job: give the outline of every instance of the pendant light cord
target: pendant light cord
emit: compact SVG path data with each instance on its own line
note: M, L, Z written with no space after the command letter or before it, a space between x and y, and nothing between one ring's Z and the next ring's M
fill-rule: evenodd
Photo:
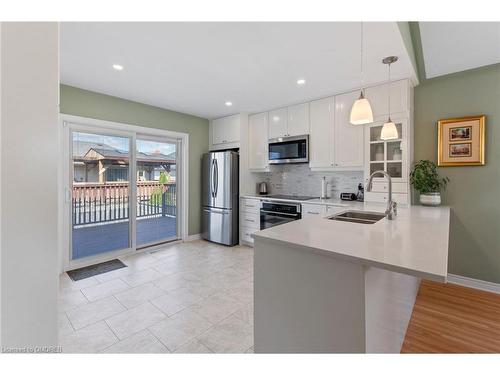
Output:
M361 79L361 87L362 85L361 91L363 92L364 79L363 60L363 48L364 30L364 25L362 21L361 24L361 32L360 51L360 61Z
M391 95L390 91L391 87L391 63L388 64L389 74L388 91L388 113L389 119L390 121L391 109L391 99L390 95Z

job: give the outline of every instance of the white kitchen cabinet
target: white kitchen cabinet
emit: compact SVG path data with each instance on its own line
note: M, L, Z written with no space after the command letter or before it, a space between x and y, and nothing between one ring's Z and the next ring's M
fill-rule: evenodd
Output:
M269 169L268 158L268 112L251 115L249 116L248 131L249 151L248 158L248 166L251 171L266 171Z
M253 238L250 236L254 233L260 230L260 211L259 211L261 203L259 199L245 198L240 198L240 240L248 244L253 244Z
M217 119L210 121L209 128L210 136L210 150L233 148L238 148L240 145L240 114Z
M288 108L282 108L275 110L269 112L269 139L275 138L284 137L288 136Z
M334 138L334 167L348 168L353 169L363 169L364 162L363 158L364 152L364 136L363 138L364 129L364 125L352 125L349 120L351 108L354 102L359 96L359 91L347 93L335 96L335 115Z
M304 103L275 110L269 112L269 139L293 136L296 136L309 134L309 103Z
M287 125L288 127L287 136L297 136L309 134L309 118L310 112L309 103L303 103L297 105L288 107L288 120Z
M324 217L326 214L326 207L325 205L315 204L306 204L302 203L301 205L302 209L302 218L315 217Z
M311 169L330 169L334 167L334 131L335 109L335 102L334 97L330 97L310 102L310 117L309 158L309 165Z
M410 121L406 118L400 118L392 117L398 131L398 139L390 140L382 140L380 136L384 121L378 121L366 126L365 134L365 181L368 182L369 176L374 172L378 170L382 170L386 172L391 176L393 195L398 194L398 203L402 203L409 204L409 167L412 160L409 135L410 133ZM372 193L364 196L366 201L383 201L382 196L377 194L387 195L388 187L388 183L384 177L374 177L373 182Z
M390 97L391 117L409 117L410 107L410 89L408 80L392 81L390 87ZM389 114L389 106L388 97L389 83L366 88L365 93L366 98L370 101L374 118L376 120L385 120Z

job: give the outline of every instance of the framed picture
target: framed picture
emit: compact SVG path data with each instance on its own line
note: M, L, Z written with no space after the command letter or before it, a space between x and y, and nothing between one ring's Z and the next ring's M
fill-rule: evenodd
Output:
M460 166L485 165L485 115L477 116L449 119L445 119L438 121L438 166Z

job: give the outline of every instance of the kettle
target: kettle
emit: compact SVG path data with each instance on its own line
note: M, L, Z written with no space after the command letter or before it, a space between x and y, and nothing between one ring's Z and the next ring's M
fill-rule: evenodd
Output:
M265 182L260 182L259 185L259 194L262 195L266 195L268 194L268 190L267 183Z

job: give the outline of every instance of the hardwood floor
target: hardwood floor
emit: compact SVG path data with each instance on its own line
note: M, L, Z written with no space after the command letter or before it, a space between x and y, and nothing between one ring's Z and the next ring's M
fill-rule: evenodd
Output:
M422 281L413 312L402 348L401 353L500 353L500 294L486 292L451 284L443 284L427 281Z

